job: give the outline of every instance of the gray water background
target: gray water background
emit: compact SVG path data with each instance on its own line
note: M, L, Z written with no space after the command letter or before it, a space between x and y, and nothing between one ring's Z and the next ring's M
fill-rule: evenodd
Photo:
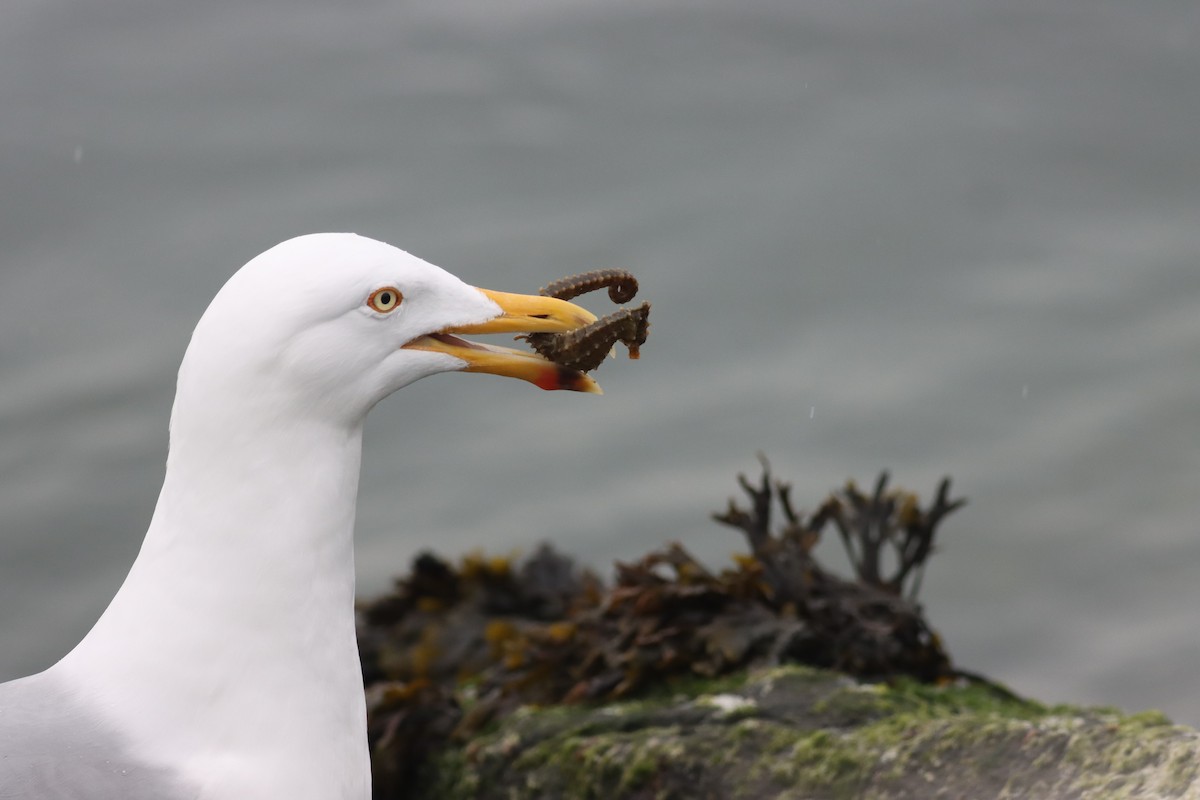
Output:
M306 231L350 229L392 242L485 287L528 292L563 274L614 264L634 269L654 306L652 335L640 362L609 362L598 371L605 398L546 392L492 377L442 375L405 389L375 410L368 425L358 529L360 592L378 593L418 550L510 552L547 537L601 569L676 538L715 566L744 545L708 520L764 450L807 508L849 476L868 484L882 467L926 497L945 473L971 504L947 522L922 595L955 660L1044 700L1162 708L1177 720L1200 725L1200 497L1200 6L1192 2L901 0L891 3L675 0L288 3L8 0L0 27L0 679L44 668L66 652L103 610L135 555L161 481L174 373L196 319L232 270L275 242Z

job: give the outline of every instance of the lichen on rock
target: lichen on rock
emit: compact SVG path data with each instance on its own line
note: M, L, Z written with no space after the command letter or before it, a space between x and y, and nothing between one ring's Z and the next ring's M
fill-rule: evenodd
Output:
M510 716L492 730L433 760L414 797L486 800L533 798L593 798L597 800L737 800L741 798L848 798L871 800L944 797L983 800L990 798L1182 798L1200 795L1196 772L1200 734L1168 723L1161 716L1049 707L997 695L985 687L932 687L907 680L893 685L863 684L834 673L794 665L751 674L739 687L717 681L711 692L696 682L680 693L661 692L651 699L585 707L558 707ZM728 708L731 697L740 698L735 715Z

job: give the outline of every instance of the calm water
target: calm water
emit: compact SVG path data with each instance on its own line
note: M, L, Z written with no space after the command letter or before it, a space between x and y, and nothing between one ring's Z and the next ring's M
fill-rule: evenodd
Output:
M527 292L565 273L614 264L635 269L654 308L654 332L640 363L610 362L599 371L605 398L542 394L523 384L478 376L443 375L404 390L372 413L358 519L361 592L378 592L418 549L511 551L550 537L600 567L676 538L715 564L742 544L707 520L763 449L809 507L850 475L866 482L886 466L899 483L927 494L944 473L972 503L948 522L923 595L956 660L1046 700L1163 708L1178 720L1200 725L1200 580L1200 40L1200 5L1178 2L900 0L892 3L764 1L277 3L9 0L0 42L0 679L39 669L59 658L98 617L134 557L160 483L175 369L195 320L230 272L259 251L298 232L348 228L396 243L485 287Z

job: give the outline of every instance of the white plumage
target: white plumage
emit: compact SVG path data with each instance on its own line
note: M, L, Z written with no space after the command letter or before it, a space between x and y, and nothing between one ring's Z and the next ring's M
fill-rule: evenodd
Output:
M597 391L591 380L524 353L464 342L453 332L568 331L595 318L565 301L482 291L393 246L350 234L317 234L286 241L246 264L220 291L197 325L179 372L165 479L143 546L125 582L94 628L73 651L45 673L0 685L0 798L86 797L101 800L243 800L247 798L367 799L370 794L364 699L355 638L353 530L364 417L377 402L408 383L440 371L486 371L523 378L544 387Z

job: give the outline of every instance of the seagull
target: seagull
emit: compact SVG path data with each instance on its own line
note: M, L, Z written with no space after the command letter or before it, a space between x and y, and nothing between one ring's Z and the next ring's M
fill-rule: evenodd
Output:
M484 372L522 379L543 388L600 393L592 378L526 352L465 340L458 334L565 332L596 320L589 311L563 300L483 290L391 245L349 233L324 233L289 239L251 260L225 283L198 323L179 369L164 482L141 549L124 583L90 632L60 661L42 673L0 684L0 799L85 798L89 800L367 800L371 795L364 692L355 635L353 531L365 416L374 405L403 386L439 372Z

